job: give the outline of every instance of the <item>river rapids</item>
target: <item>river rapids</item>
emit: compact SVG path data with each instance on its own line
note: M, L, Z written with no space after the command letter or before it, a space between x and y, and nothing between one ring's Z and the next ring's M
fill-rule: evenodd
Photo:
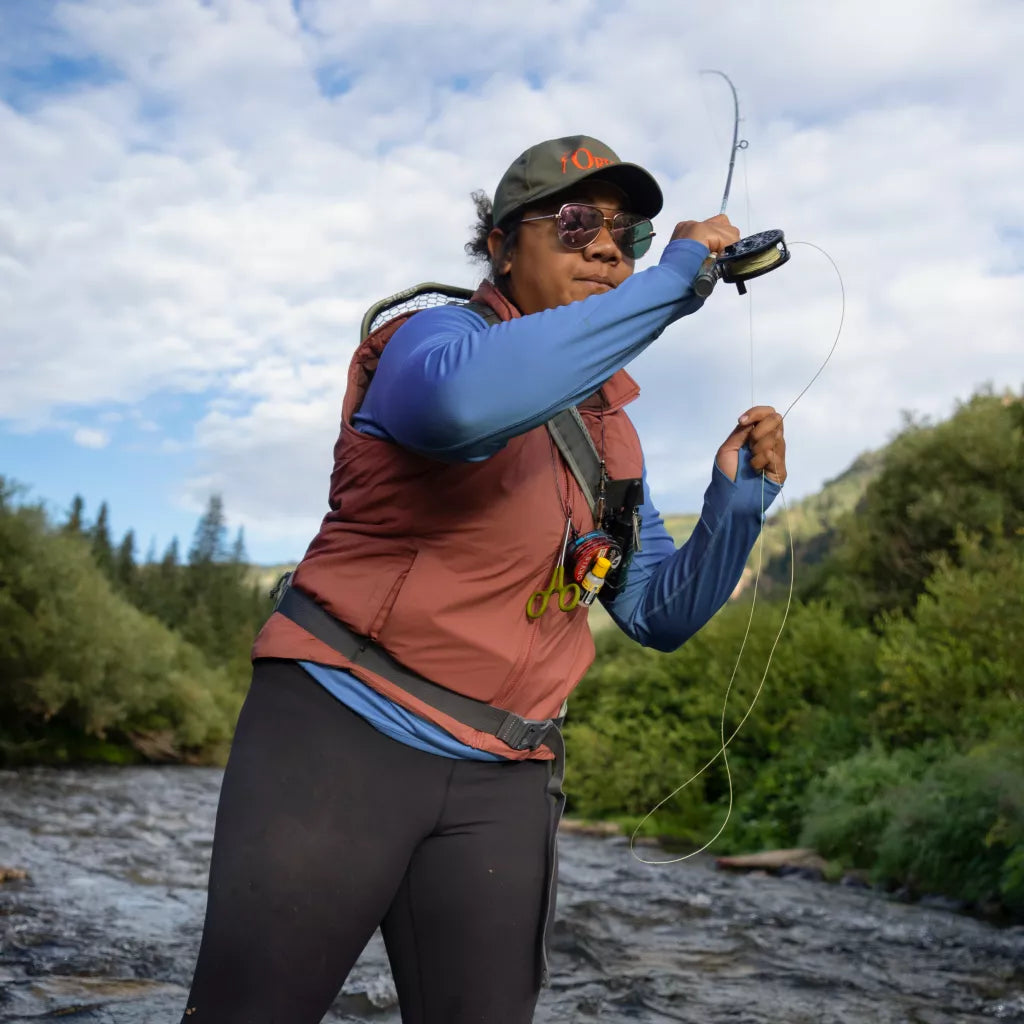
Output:
M647 866L633 859L625 840L562 834L558 922L553 936L552 985L541 994L536 1023L607 1022L722 1024L1024 1024L1024 927L1001 928L940 907L904 904L875 891L786 878L716 872L712 860L699 858L671 866ZM0 867L24 869L29 877L0 883L0 1021L28 1023L47 1019L102 1024L178 1024L201 935L208 861L221 772L217 769L168 767L0 772ZM401 1020L380 935L370 943L324 1021L396 1024Z

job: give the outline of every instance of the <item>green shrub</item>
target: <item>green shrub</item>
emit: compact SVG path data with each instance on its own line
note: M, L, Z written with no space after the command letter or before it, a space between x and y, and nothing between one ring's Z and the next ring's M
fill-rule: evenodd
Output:
M986 747L933 763L917 784L900 795L879 845L875 875L885 881L907 883L919 891L944 893L968 901L1000 901L1013 910L1024 911L1024 754L1019 747Z
M961 747L986 739L993 731L1014 723L1020 743L1024 740L1024 544L1018 540L994 541L984 548L978 539L960 538L959 564L942 556L913 612L913 618L898 615L885 619L878 663L884 680L872 721L879 733L901 745L912 745L933 737L956 736Z
M897 803L925 772L931 759L940 755L938 750L905 750L885 751L877 744L829 767L822 778L811 785L800 840L828 858L838 860L850 867L871 868L877 862L879 848Z
M801 841L847 866L869 869L875 881L972 901L999 901L1016 912L1024 911L1024 753L1016 739L1006 738L965 753L955 753L949 744L930 744L911 750L884 751L876 746L833 766L813 789Z

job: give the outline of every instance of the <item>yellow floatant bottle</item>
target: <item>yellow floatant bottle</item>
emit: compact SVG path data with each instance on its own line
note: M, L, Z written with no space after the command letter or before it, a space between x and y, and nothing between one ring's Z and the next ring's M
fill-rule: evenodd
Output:
M588 606L593 603L604 584L606 576L611 566L611 561L605 557L599 557L580 583L581 593L580 605Z

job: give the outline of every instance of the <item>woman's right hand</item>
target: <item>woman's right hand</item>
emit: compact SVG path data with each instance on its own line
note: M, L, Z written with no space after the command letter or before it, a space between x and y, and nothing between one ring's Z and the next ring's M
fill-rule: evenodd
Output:
M691 239L706 245L711 253L720 253L723 249L739 240L741 236L739 231L729 220L726 214L719 214L704 221L695 221L691 220L679 222L673 231L672 240L681 239Z

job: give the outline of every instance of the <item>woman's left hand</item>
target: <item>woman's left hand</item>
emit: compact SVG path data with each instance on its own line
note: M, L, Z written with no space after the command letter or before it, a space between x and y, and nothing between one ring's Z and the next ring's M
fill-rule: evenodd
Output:
M736 479L739 450L746 444L751 454L750 464L752 469L759 472L764 471L767 478L780 485L784 483L787 476L785 458L786 448L782 416L771 406L756 406L748 410L740 416L736 427L719 449L716 458L716 465L732 480Z

